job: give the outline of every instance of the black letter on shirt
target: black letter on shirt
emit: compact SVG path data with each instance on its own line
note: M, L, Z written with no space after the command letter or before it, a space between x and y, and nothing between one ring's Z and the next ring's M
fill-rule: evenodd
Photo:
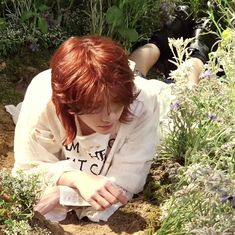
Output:
M79 143L77 142L76 144L72 143L70 147L67 145L65 145L65 149L68 151L76 150L77 153L79 153Z
M94 175L98 175L98 173L95 173L93 170L94 167L96 167L97 169L98 165L96 164L92 164L90 168L90 170Z
M86 160L82 160L78 159L78 162L81 162L80 169L82 172L83 168L82 170L83 166L83 163L88 161Z
M103 161L106 155L105 153L105 149L99 151L95 151L95 155L91 156L93 155L91 153L87 153L89 154L91 158L95 158L94 157L98 159L99 160Z

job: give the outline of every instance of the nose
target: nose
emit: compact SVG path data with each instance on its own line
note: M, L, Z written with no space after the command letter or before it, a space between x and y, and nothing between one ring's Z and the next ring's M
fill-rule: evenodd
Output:
M117 114L115 112L109 111L108 112L107 110L103 112L102 116L102 120L103 122L107 122L111 123L115 121L116 121L117 117Z

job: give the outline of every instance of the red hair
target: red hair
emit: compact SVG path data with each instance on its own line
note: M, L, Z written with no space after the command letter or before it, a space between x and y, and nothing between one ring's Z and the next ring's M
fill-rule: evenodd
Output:
M135 99L137 95L134 83L134 76L128 64L128 58L124 49L116 42L108 38L100 36L84 36L82 37L72 37L65 41L56 51L51 60L52 78L52 100L55 106L57 114L61 121L65 129L66 133L64 144L68 144L72 142L77 133L75 121L76 116L73 114L80 114L91 113L111 101L124 105L124 110L119 121L125 123L130 121L132 116L129 110L129 106Z

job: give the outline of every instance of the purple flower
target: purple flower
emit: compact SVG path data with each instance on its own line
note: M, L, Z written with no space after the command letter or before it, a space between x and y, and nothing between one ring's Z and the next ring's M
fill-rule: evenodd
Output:
M234 196L230 195L224 195L220 196L221 203L222 201L224 203L228 201L229 202L232 204L234 204L234 200L235 200Z
M230 147L229 143L224 143L222 146L225 148L229 148Z
M46 20L48 25L48 29L51 30L55 29L58 25L58 22L54 19L53 18L51 14L47 13L45 13L44 16Z
M205 70L207 71L202 72L201 77L202 79L205 78L209 79L213 77L214 75L215 74L211 71L209 70Z
M210 113L209 112L208 117L210 121L214 121L216 119L216 115L214 113Z
M180 102L181 101L177 100L171 103L171 109L176 111L180 109Z
M29 45L29 49L33 52L37 52L39 49L39 44L35 43L37 42L33 42Z

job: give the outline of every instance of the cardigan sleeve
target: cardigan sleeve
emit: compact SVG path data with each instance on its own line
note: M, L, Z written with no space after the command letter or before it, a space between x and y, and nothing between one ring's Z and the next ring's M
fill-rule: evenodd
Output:
M169 110L171 101L174 98L171 94L171 87L168 85L162 84L157 81L147 81L148 86L146 90L143 86L141 88L147 92L141 99L143 108L140 115L137 115L132 127L123 144L115 154L114 154L111 165L107 173L107 177L111 177L114 178L116 184L128 191L135 194L142 191L154 157L155 157L156 150L162 138L162 131L163 127L167 126L167 114Z
M71 169L69 161L61 159L61 155L60 153L62 144L60 141L60 137L61 133L59 133L60 129L51 125L61 126L50 102L51 98L50 70L46 70L35 77L29 86L26 93L15 129L14 148L14 153L15 161L12 173L14 174L19 170L23 170L28 173L38 173L47 181L55 183L63 172ZM52 131L52 129L57 131Z

